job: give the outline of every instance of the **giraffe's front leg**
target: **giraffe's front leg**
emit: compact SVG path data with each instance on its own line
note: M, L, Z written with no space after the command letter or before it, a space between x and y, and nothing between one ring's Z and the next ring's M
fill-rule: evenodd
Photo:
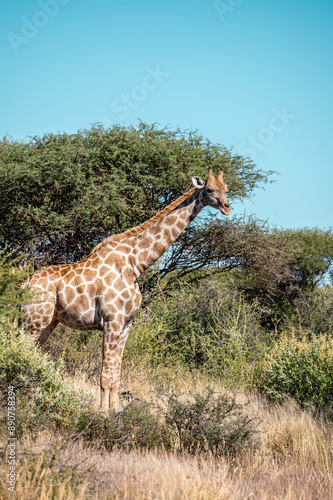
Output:
M107 321L104 325L103 361L101 379L101 406L107 410L110 408L117 410L118 394L120 379L122 354L127 340L130 323L128 323L124 326L115 322Z

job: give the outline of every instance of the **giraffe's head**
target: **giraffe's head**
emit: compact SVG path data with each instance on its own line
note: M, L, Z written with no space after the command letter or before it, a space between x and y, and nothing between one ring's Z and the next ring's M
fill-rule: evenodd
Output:
M224 215L229 215L231 211L230 206L226 198L226 194L228 191L227 185L223 182L223 173L221 169L215 178L211 168L209 168L209 173L207 181L205 182L197 176L193 177L192 178L193 185L198 189L201 189L203 193L203 198L204 204L220 210Z

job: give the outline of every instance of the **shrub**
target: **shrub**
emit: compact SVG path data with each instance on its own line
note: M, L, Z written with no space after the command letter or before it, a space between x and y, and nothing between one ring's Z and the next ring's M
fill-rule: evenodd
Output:
M171 366L179 363L180 359L180 354L170 343L170 325L168 319L168 307L156 300L152 305L144 310L141 310L135 320L128 339L124 353L124 364L129 362L149 366L153 368L159 365L166 365Z
M312 405L318 408L333 408L333 339L325 335L321 335L310 340L298 340L293 336L289 338L284 337L276 344L271 354L267 356L263 369L258 378L258 386L267 394L270 399L280 402L288 395L292 397L303 406Z
M91 398L81 392L71 391L66 386L61 367L56 368L54 362L34 344L33 340L14 328L8 321L3 320L0 324L0 388L2 396L1 407L6 407L6 403L8 387L13 386L17 403L16 433L19 435L27 431L36 431L50 425L56 427L61 426L70 427L77 413L90 406Z
M92 411L83 413L78 420L76 427L76 431L85 439L101 445L106 449L120 448L125 447L129 449L134 448L141 447L149 449L159 447L170 448L171 444L168 429L161 421L158 414L154 413L152 404L145 402L139 402L133 401L126 406L122 411L106 415L100 412L96 412Z
M169 354L174 356L183 364L199 370L216 377L222 377L226 383L232 386L242 383L246 385L251 384L254 364L258 359L262 358L270 342L269 334L261 327L260 320L262 313L256 302L249 303L237 291L230 282L215 279L209 282L204 282L196 287L185 286L165 303L161 301L155 305L155 322L152 320L152 328L160 320L164 321L164 348Z
M174 432L179 443L180 450L192 453L198 451L208 451L216 455L228 455L233 454L248 443L254 431L251 419L243 414L243 406L236 404L235 400L221 394L215 395L209 388L204 395L198 394L189 400L182 401L179 397L171 396L168 401L165 413L165 419L166 423Z

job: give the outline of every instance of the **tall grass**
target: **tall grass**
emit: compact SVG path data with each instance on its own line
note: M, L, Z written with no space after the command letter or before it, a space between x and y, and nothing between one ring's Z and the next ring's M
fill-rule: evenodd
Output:
M301 409L291 400L286 400L284 404L268 404L265 399L256 395L249 397L240 392L236 395L237 403L248 402L247 409L249 416L257 421L258 431L250 446L238 452L235 456L215 458L212 454L203 453L190 454L186 451L173 450L141 449L104 451L100 446L89 444L80 437L62 435L53 431L45 431L33 437L27 436L21 439L19 445L20 462L16 498L20 500L38 498L45 500L70 498L105 499L115 498L142 499L219 499L242 500L246 498L267 499L315 499L328 500L333 497L333 434L332 423L316 418L307 411ZM200 386L204 397L204 383L198 379L194 384L190 379L186 382L193 392L200 392ZM147 399L154 391L154 385L150 384L148 375L142 389ZM8 496L3 485L0 494L5 498L14 498ZM0 469L3 478L6 471L3 464ZM223 387L216 385L215 390L225 391ZM82 387L87 387L87 382L82 379Z

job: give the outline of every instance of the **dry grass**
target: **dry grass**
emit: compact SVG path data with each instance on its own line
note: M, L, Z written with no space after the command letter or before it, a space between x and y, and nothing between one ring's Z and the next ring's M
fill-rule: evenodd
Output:
M75 499L198 499L206 500L221 499L239 500L248 499L281 499L328 500L333 498L333 425L315 418L311 414L301 410L290 400L282 406L271 406L257 396L248 397L240 393L236 396L239 403L248 400L247 410L250 416L257 418L259 431L252 446L234 460L222 459L217 460L208 455L189 456L184 454L142 450L103 452L80 440L70 439L50 432L38 435L35 439L27 438L19 443L20 464L15 496L6 497L2 488L2 498L54 500ZM125 371L123 381L123 390L129 390L137 396L147 400L156 398L156 391L200 392L207 383L199 377L182 374L172 377L162 373L150 373L132 370L130 374ZM98 393L98 388L91 385L81 377L71 381L74 387ZM223 391L222 387L215 383L214 389ZM3 465L1 472L6 472Z

